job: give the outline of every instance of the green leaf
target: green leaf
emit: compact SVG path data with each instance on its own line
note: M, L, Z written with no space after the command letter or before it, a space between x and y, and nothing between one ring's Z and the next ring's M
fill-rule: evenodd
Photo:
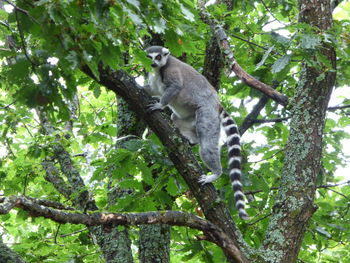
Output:
M149 185L153 185L154 183L153 175L152 174L152 170L143 163L139 162L138 164L140 171L141 169L142 174L142 178L145 182L146 183Z
M319 36L313 35L302 35L300 43L302 48L307 49L315 49L321 44L321 40Z
M93 95L94 93L95 98L99 98L99 97L101 94L101 87L99 86L95 86L93 90Z
M328 238L330 238L333 236L323 228L321 227L316 227L316 231L322 235Z
M109 66L113 69L118 69L120 66L120 62L121 52L119 47L117 46L111 45L107 46L103 45L102 49L101 58L105 65L106 67L107 65Z
M99 80L99 78L100 74L98 69L98 65L96 61L92 59L88 53L84 52L84 60L87 65L90 69L97 81Z
M28 212L23 210L19 210L19 212L17 214L16 219L20 221L24 221L29 217L29 213Z
M172 196L176 196L178 193L178 188L176 184L175 178L173 177L169 177L168 183L166 188L168 193Z
M15 82L23 80L21 81L23 81L27 79L30 71L30 63L26 58L24 55L18 55L17 57L16 55L15 63L10 66L9 69L8 76L11 81Z
M138 9L140 8L140 2L137 0L128 0L128 3L132 4L132 5Z
M290 41L291 40L275 32L271 32L271 35L272 39L278 43L279 43L285 46L289 45Z
M283 70L289 63L291 59L291 55L285 55L279 59L272 65L272 69L271 70L273 74L277 73Z
M180 56L182 51L180 47L179 49L179 44L178 40L179 40L178 36L174 30L170 29L168 30L166 30L165 37L166 41L166 45L172 52L175 56Z
M194 16L194 14L185 7L183 6L185 5L180 4L180 7L181 11L185 16L185 18L192 22L194 22L195 21Z
M274 46L271 46L264 54L264 55L260 62L256 65L256 69L257 69L263 65L270 54L274 48Z
M138 180L130 179L126 179L124 180L120 182L119 181L119 185L121 188L128 189L133 189L142 190L143 188L142 183L137 181Z
M166 28L167 23L166 22L163 18L159 18L156 22L155 20L155 26L154 24L153 28L156 33L164 33L167 27Z

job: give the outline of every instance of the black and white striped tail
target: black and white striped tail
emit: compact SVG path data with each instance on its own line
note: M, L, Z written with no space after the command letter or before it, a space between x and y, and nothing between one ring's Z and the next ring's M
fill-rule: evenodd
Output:
M241 150L240 141L240 137L237 125L231 117L223 110L220 115L222 124L227 136L227 141L229 165L229 174L231 182L233 189L236 208L238 209L239 217L244 220L248 220L249 217L245 210L245 200L244 202L245 197L243 192L241 180L241 156L240 152Z

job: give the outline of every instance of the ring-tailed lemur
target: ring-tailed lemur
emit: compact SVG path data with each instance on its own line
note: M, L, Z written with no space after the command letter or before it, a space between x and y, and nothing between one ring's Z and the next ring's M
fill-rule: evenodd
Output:
M244 208L245 204L241 181L241 173L240 138L237 125L220 104L217 93L204 76L197 72L194 68L187 64L170 55L169 49L159 46L153 46L146 49L147 55L152 61L152 66L154 70L153 74L149 74L149 85L145 85L145 90L152 96L158 97L160 102L149 105L150 110L155 110L164 109L167 105L172 111L171 119L180 131L182 135L188 139L191 144L200 144L200 155L203 161L213 174L208 176L203 174L198 181L203 184L212 182L218 178L222 173L222 169L220 161L219 139L220 135L220 123L221 123L227 135L227 141L229 160L229 173L232 184L236 206L239 212L240 218L245 219L249 218Z

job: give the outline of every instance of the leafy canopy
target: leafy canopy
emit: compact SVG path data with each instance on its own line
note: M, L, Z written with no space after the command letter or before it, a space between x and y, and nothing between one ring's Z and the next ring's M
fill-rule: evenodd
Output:
M153 41L163 42L175 56L186 54L186 61L198 70L202 71L206 45L211 36L211 29L200 20L194 1L187 0L177 1L140 0L124 1L106 0L102 1L80 0L55 1L51 0L29 1L13 1L18 8L11 11L0 9L0 84L0 115L1 131L0 194L5 196L21 194L61 202L71 206L71 200L64 198L45 178L42 161L52 156L57 137L71 155L78 170L101 210L128 212L170 209L199 213L195 200L186 194L187 187L165 156L163 147L153 134L131 140L124 149L115 149L118 110L115 95L101 87L79 70L82 65L88 65L97 80L100 63L115 70L122 69L136 77L151 68L143 49ZM349 57L349 25L350 5L347 0L338 11L334 25L330 32L320 32L308 25L297 23L297 7L294 1L258 1L235 1L233 10L229 10L225 4L208 6L208 10L220 23L225 25L237 60L246 71L266 84L276 84L278 90L292 98L302 62L326 71L331 67L317 51L322 42L336 46L338 56L337 69L337 88L342 88L350 80ZM91 241L84 226L62 225L40 218L30 218L27 213L19 210L0 216L0 233L4 233L3 240L29 262L44 262L49 260L57 262L102 262L99 250ZM244 150L245 157L257 156L262 161L247 161L244 165L246 190L254 193L255 199L250 203L249 214L256 215L251 226L247 227L237 220L246 241L254 247L259 247L262 243L284 160L283 149L288 137L288 122L255 126L249 131L261 139L245 139ZM350 191L348 186L339 185L331 188L319 187L316 203L319 207L307 231L300 254L300 259L305 262L350 262L349 199ZM327 119L322 173L319 179L320 186L338 183L344 178L335 178L334 173L338 166L346 164L341 142L350 136L343 130L349 126L348 112L344 109ZM172 262L224 262L224 257L221 250L213 245L194 240L197 231L174 227L172 231ZM236 79L221 74L221 98L226 108L236 116L240 124L260 95ZM106 176L109 172L116 186L133 190L131 194L121 197L116 204L108 205L109 182ZM216 184L222 198L227 201L233 215L236 216L228 176L223 176ZM289 116L288 110L269 102L260 116L265 120ZM41 106L54 126L54 133L45 134L35 109ZM74 125L68 136L65 127L66 121L73 121ZM340 98L340 104L349 104L349 96ZM132 228L131 237L136 237L137 231ZM227 162L223 148L223 166ZM79 99L79 107L74 102L77 95ZM5 5L6 10L10 10L11 5Z

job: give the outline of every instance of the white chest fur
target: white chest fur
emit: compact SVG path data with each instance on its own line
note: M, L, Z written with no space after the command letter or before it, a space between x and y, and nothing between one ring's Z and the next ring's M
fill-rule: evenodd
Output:
M164 91L164 85L161 79L159 72L155 71L154 73L150 73L149 76L149 84L151 88L151 95L153 96L160 97L163 95Z

